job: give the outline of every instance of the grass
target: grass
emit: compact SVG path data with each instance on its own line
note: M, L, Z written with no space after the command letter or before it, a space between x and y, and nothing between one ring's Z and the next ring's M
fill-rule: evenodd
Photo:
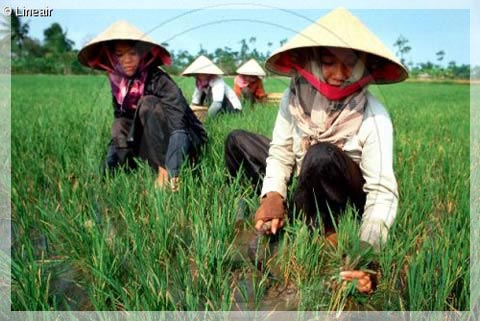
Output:
M112 117L108 83L105 77L85 76L13 76L12 85L12 310L51 310L74 309L117 310L232 310L236 274L247 275L254 269L250 262L237 263L234 259L237 255L235 225L239 200L245 199L247 215L253 215L258 203L256 196L243 179L228 180L223 158L223 142L229 130L241 128L271 137L276 110L275 106L247 108L243 114L225 116L205 123L211 140L194 174L186 168L182 172L182 184L179 193L155 191L153 187L154 174L144 164L136 171L102 179L100 169L108 141ZM338 282L339 267L356 263L356 268L365 268L371 254L364 251L358 239L358 224L347 214L339 225L339 248L327 246L318 231L311 232L300 219L289 221L278 243L278 251L268 261L267 268L280 270L276 278L267 281L266 274L253 274L254 307L261 307L262 296L273 283L293 282L298 290L299 310L405 310L446 311L469 310L469 86L453 84L404 83L370 89L387 105L395 128L395 170L401 197L398 214L384 251L375 257L382 275L376 292L368 297L355 292L352 285ZM266 90L281 92L288 83L283 79L267 79ZM193 82L191 78L177 78L178 82L187 98L191 97ZM87 299L76 303L73 297L80 290Z

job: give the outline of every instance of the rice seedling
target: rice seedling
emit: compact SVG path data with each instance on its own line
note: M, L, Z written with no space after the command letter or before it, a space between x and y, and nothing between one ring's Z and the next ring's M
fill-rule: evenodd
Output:
M468 310L470 297L469 257L470 253L469 204L469 86L453 84L428 84L406 83L382 87L372 86L372 90L388 107L395 129L395 170L400 192L399 210L388 239L380 253L371 253L358 239L358 224L349 208L338 224L338 248L330 247L319 230L309 228L300 217L290 219L275 244L275 250L261 260L265 269L253 272L257 264L248 257L238 258L236 224L239 210L246 221L252 220L259 199L244 178L229 179L223 160L223 143L229 131L239 128L271 136L277 108L273 105L246 107L243 113L223 116L206 122L210 140L201 160L192 172L188 166L182 169L180 190L176 193L155 190L153 186L154 174L146 164L140 163L137 170L104 177L101 170L112 120L108 82L103 76L12 76L12 265L12 310L91 309L109 311L167 310L171 311L228 310L235 308L235 278L243 274L251 284L243 283L243 308L260 309L266 306L265 298L273 287L284 288L294 285L297 309L310 310L436 310L449 311ZM342 282L338 277L341 269L369 269L371 260L378 262L377 272L380 276L375 292L369 296L358 293L353 283ZM282 92L288 83L285 79L267 79L266 90L272 92ZM191 78L176 78L188 99L194 89ZM287 298L280 295L270 307Z

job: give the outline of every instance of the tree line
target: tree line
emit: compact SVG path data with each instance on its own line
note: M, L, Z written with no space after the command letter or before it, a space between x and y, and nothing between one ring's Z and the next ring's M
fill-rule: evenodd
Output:
M472 78L476 79L480 79L480 66L476 66L470 69L470 65L465 64L459 65L454 61L450 61L446 67L440 65L445 58L446 54L445 50L438 50L435 54L438 63L428 62L415 64L410 61L407 62L405 57L412 49L409 44L409 40L402 35L401 34L393 45L397 50L396 54L400 59L403 65L407 67L409 71L410 77L414 78L435 79L470 79L470 73L472 74Z
M77 57L78 50L74 49L75 43L67 37L67 33L58 23L54 23L43 32L44 38L42 42L29 36L29 24L12 13L11 20L2 22L2 30L11 30L10 34L11 44L11 68L12 74L25 73L70 74L91 74L97 72L83 66L78 62ZM263 64L270 54L274 43L269 42L267 52L261 52L256 49L256 38L251 36L248 40L242 39L239 43L239 49L234 49L229 47L217 48L212 53L201 47L195 55L185 50L170 50L167 43L161 43L170 51L174 64L166 68L169 73L177 75L189 65L198 55L205 55L213 61L227 74L235 74L235 70L243 63L252 58ZM472 72L472 78L480 79L480 66L476 66L471 70L470 65L463 64L459 65L454 61L450 61L445 68L441 64L446 55L445 50L437 50L436 55L437 62L414 63L406 60L406 56L412 49L407 39L401 35L393 45L397 50L396 54L408 69L412 78L451 79L469 79ZM0 46L4 46L9 34L3 31ZM280 47L288 40L284 39L279 42Z

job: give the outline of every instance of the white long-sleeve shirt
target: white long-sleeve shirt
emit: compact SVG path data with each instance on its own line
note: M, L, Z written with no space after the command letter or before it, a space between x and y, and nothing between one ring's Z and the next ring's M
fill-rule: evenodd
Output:
M368 242L378 249L380 242L384 242L396 215L398 203L398 192L397 185L393 170L393 130L390 118L384 107L373 95L367 92L367 104L362 123L357 134L346 141L342 150L358 164L365 180L363 188L366 194L366 202L363 214L360 235L361 240ZM273 133L267 160L267 167L262 189L262 196L269 192L274 191L280 193L285 199L287 192L287 185L293 169L299 174L305 152L301 148L303 132L297 125L288 108L290 89L286 89L282 98Z
M211 87L212 102L223 102L225 96L229 100L232 105L234 109L241 110L242 106L240 101L236 95L232 88L229 87L221 77L217 77L209 81L209 87ZM192 104L199 105L203 93L195 87L194 92L192 98ZM208 86L205 90L206 94Z

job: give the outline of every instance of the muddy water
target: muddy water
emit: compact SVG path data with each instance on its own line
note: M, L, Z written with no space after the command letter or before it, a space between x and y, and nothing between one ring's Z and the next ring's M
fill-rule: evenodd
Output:
M233 259L234 263L233 300L231 309L235 311L266 310L270 311L274 310L278 311L297 310L298 306L297 288L290 282L285 282L279 268L271 258L275 257L278 251L278 239L268 237L255 232L253 227L249 226L243 222L236 222L236 237L234 241L235 254ZM58 263L49 265L48 271L50 275L49 296L59 310L86 311L94 309L85 286L86 278L82 271L67 263L53 259ZM48 245L45 237L40 237L33 240L34 246L45 258L48 251Z
M238 253L235 259L240 261L245 266L251 267L235 274L237 279L235 283L232 310L259 310L280 311L297 310L298 306L298 293L297 289L293 283L285 281L279 267L276 263L279 241L277 237L268 237L257 232L252 228L242 228L238 229L238 224L234 245Z
M33 258L37 263L43 265L44 280L48 282L49 296L49 302L61 311L89 311L93 309L88 293L80 283L86 281L83 273L68 263L66 263L64 258L55 256L49 252L53 252L49 243L46 235L37 230L31 230L29 234L33 251ZM16 251L21 251L20 246L20 242L12 241L12 254Z
M89 296L85 288L79 284L79 280L83 280L82 272L65 263L54 268L52 271L53 276L50 283L50 297L58 303L57 306L59 310L84 311L94 310Z

